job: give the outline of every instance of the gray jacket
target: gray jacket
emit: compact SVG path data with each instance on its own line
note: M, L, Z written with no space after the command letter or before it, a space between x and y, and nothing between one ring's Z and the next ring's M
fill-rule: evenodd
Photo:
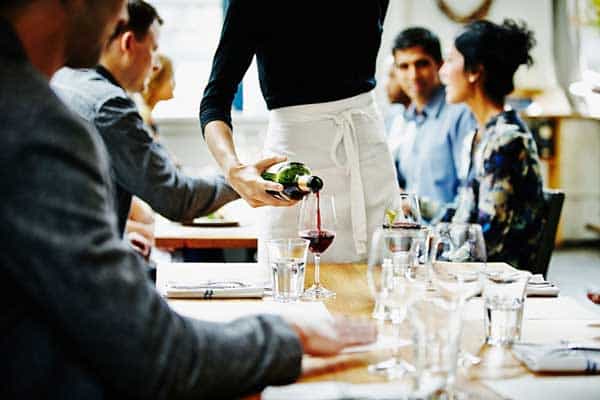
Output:
M244 318L228 324L209 323L185 318L172 311L146 278L142 262L120 237L112 194L108 155L101 138L61 103L42 76L32 67L10 25L0 20L0 178L2 185L0 207L0 324L2 331L0 338L0 399L71 398L77 399L140 398L174 399L179 398L211 399L232 398L259 390L266 385L290 383L299 376L302 351L297 335L279 317L263 316Z
M132 194L137 196L148 203L154 210L172 220L178 221L189 220L216 210L224 204L239 197L220 174L203 178L191 178L179 172L161 144L153 140L147 126L145 126L134 102L107 70L99 66L95 69L86 69L76 70L64 68L56 73L51 82L52 87L66 104L84 119L94 125L103 138L110 157L111 173L115 183L119 225L121 232L124 228L130 207Z

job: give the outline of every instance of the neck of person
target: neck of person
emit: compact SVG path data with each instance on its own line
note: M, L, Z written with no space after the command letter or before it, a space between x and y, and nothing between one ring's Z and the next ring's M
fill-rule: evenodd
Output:
M127 91L129 91L127 85L128 81L126 75L122 72L124 68L121 68L120 60L116 57L111 54L105 54L107 53L101 55L99 62L99 65L106 69L119 84L122 87Z
M422 113L423 109L428 105L436 94L441 85L439 85L432 89L431 92L426 96L419 96L414 98L413 101L416 110L418 114Z
M478 130L477 136L480 137L485 131L485 125L489 120L503 111L504 105L493 101L480 90L478 90L470 99L466 101L477 122Z
M146 101L146 104L150 111L153 111L156 105L159 101L157 97L153 95L150 95Z
M50 79L58 69L62 68L67 63L65 48L65 29L60 27L62 23L60 16L49 18L47 12L50 10L43 7L30 7L29 11L13 18L9 17L8 19L18 36L30 62L33 66L47 78ZM56 10L50 9L52 11L56 14Z

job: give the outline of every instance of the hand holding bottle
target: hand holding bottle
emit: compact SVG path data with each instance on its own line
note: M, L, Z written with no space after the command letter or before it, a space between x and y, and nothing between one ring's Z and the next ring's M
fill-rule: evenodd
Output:
M260 160L254 164L239 164L229 169L227 176L229 183L251 207L272 206L290 206L296 203L296 201L281 199L283 198L275 198L266 191L280 192L285 188L279 183L263 179L261 175L266 169L275 164L285 161L287 157L281 156L272 156Z

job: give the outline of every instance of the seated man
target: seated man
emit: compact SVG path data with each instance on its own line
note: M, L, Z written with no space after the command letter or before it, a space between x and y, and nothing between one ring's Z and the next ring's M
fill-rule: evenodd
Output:
M403 115L405 123L392 125L400 128L396 131L392 131L390 135L400 142L395 156L398 168L398 175L404 178L406 191L416 193L427 207L422 210L426 219L434 216L436 210L445 204L454 201L459 184L458 174L460 157L463 147L464 137L475 128L476 124L467 107L463 105L447 105L445 98L445 90L440 82L439 73L442 61L439 39L431 32L424 28L416 27L404 30L396 37L393 49L393 53L397 76L400 86L412 101Z
M348 322L307 325L273 316L248 317L224 325L185 318L172 311L147 280L141 259L127 247L118 230L106 147L95 131L66 108L49 87L48 80L61 66L84 67L93 66L120 16L125 17L124 0L83 1L69 0L3 0L0 4L0 144L0 179L3 187L0 208L2 247L0 255L1 336L0 399L72 398L76 399L131 398L234 398L257 391L267 385L291 383L300 375L302 353L331 354L340 350L347 341L338 329L348 332ZM365 336L372 340L374 332L368 329Z
M192 178L184 175L178 170L165 149L159 142L153 140L151 129L144 123L136 105L128 93L141 92L152 69L158 66L156 54L162 20L154 8L142 0L128 2L129 22L119 26L102 52L99 65L92 69L62 69L52 78L52 86L67 105L84 119L94 125L102 137L109 153L112 175L116 188L116 197L120 233L124 230L133 195L137 196L160 214L174 221L190 220L198 216L209 214L228 202L237 198L237 193L227 184L222 176Z

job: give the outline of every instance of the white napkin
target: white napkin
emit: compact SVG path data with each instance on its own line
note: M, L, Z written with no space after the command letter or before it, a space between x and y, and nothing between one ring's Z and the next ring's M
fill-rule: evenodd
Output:
M424 381L423 388L417 391L411 391L408 385L400 383L358 384L354 384L330 381L314 383L303 383L286 386L276 387L268 387L261 395L261 399L266 400L370 400L376 400L419 399L428 398L435 392L443 387L443 383L442 379L429 379Z
M527 286L526 293L527 297L554 297L558 296L560 292L560 288L552 282L545 280L542 274L534 274L531 278Z
M537 372L584 372L592 374L600 374L600 344L588 345L581 345L565 343L555 344L543 344L519 343L513 345L513 352L518 359L525 363L528 369Z
M263 298L265 290L264 287L252 286L248 286L228 287L224 285L219 286L215 285L187 285L168 284L167 283L165 293L168 298L183 298L206 299L242 298Z

